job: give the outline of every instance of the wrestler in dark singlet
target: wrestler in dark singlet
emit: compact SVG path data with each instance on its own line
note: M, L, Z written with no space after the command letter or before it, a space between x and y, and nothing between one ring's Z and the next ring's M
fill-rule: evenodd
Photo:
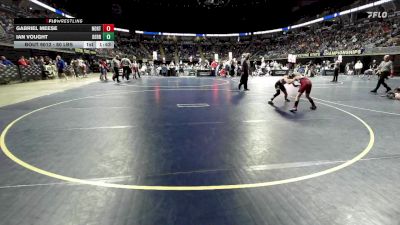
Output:
M288 77L286 76L282 77L284 78L278 80L275 84L276 93L273 96L268 103L268 104L273 105L273 101L278 95L279 97L281 90L284 94L285 100L286 102L290 102L289 98L288 100L288 95L285 87L284 84L288 83L286 82ZM298 86L293 83L292 82L293 86L297 87Z

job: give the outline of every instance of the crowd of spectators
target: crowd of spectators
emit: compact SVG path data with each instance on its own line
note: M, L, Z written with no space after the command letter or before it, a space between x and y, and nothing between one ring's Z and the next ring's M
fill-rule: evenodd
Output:
M0 68L13 67L13 66L26 67L30 67L37 66L43 71L42 78L43 79L55 78L58 74L59 77L62 73L68 76L79 77L77 78L85 77L94 70L98 69L98 62L95 60L91 60L85 59L77 56L73 58L67 60L63 59L59 56L55 57L54 59L48 56L39 56L29 57L20 56L18 60L14 61L14 62L8 59L4 56L0 56ZM63 77L67 77L63 75Z
M2 40L8 42L10 42L14 37L13 32L14 27L13 26L13 21L14 17L12 15L5 12L0 11L0 41Z
M261 55L267 55L278 56L287 55L288 53L295 54L299 54L313 52L336 51L341 50L362 50L366 48L381 47L400 46L400 41L399 22L394 20L382 22L380 21L376 21L368 23L361 23L345 27L341 27L336 24L329 27L325 27L314 30L303 31L279 36L274 39L270 39L268 44L265 44L264 50L258 53Z
M15 18L42 18L55 17L59 17L58 15L45 9L41 10L33 9L28 4L24 4L20 1L10 1L8 2L4 1L0 3L0 42L7 42L11 43L14 38L14 27L13 23ZM23 1L26 3L29 1Z
M228 52L232 52L234 58L239 58L243 52L251 52L254 60L263 56L276 57L274 58L284 57L288 54L298 54L314 52L334 51L341 50L362 50L366 48L400 46L400 30L399 15L390 19L367 21L364 18L352 24L341 21L333 22L329 25L293 30L288 33L282 33L248 37L242 40L233 38L197 38L190 40L177 37L167 37L143 38L138 35L120 34L116 34L115 49L96 49L99 55L103 56L126 55L134 56L138 59L152 59L152 55L153 51L157 51L160 61L164 58L168 61L173 60L187 60L192 57L196 58L213 59L215 54L219 54L219 58L228 59ZM13 21L14 17L26 16L27 17L37 17L46 12L45 10L36 12L21 8L0 4L0 41L12 43L14 34Z
M383 47L400 46L400 27L399 17L383 21L361 22L345 26L339 23L335 23L330 26L294 30L288 33L284 33L267 36L255 36L249 40L241 41L237 41L232 38L221 42L218 38L208 38L201 41L193 41L187 44L187 41L176 39L173 41L161 38L155 39L154 41L146 40L142 42L137 38L129 43L125 40L118 40L118 50L140 58L151 58L152 51L157 51L160 55L168 60L174 60L175 55L185 60L192 56L210 59L214 59L214 54L218 54L220 58L228 58L228 53L232 52L233 58L237 58L244 52L251 52L254 57L261 57L267 55L270 57L285 57L289 54L298 54L330 51L349 50L363 50L367 48ZM140 42L143 46L138 46Z

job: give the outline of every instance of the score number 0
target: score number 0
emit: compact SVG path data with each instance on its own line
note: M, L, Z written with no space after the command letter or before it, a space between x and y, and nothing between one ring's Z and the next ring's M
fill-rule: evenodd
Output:
M114 32L114 24L103 24L103 32Z
M103 24L103 35L102 40L105 41L114 41L114 24Z

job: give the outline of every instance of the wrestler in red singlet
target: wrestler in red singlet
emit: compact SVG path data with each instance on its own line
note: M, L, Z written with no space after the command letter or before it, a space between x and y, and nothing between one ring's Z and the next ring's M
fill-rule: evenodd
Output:
M300 88L299 88L298 92L302 93L306 92L306 94L310 94L312 87L312 83L307 77L303 77L299 79L300 84Z
M309 96L311 92L312 87L312 83L311 80L304 76L298 73L293 73L294 77L292 79L288 79L286 83L290 84L297 80L298 81L300 82L300 87L296 96L294 106L290 111L292 112L296 112L299 102L299 100L301 96L305 91L306 93L306 97L310 102L312 106L311 107L312 110L315 110L317 108L312 98Z

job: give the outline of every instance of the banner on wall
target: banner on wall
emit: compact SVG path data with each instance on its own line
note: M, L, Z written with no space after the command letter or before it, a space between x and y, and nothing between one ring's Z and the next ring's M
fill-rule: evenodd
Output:
M296 54L297 57L300 58L314 57L325 56L335 56L352 55L358 55L363 53L363 50L359 49L357 50L348 50L330 51L325 51L320 53L320 52L305 53L301 54Z
M329 56L346 55L355 55L362 54L362 50L341 50L339 51L324 51L322 55L325 56Z
M313 57L317 57L322 56L322 54L318 52L312 52L314 53L310 53L296 54L297 59L298 58Z

